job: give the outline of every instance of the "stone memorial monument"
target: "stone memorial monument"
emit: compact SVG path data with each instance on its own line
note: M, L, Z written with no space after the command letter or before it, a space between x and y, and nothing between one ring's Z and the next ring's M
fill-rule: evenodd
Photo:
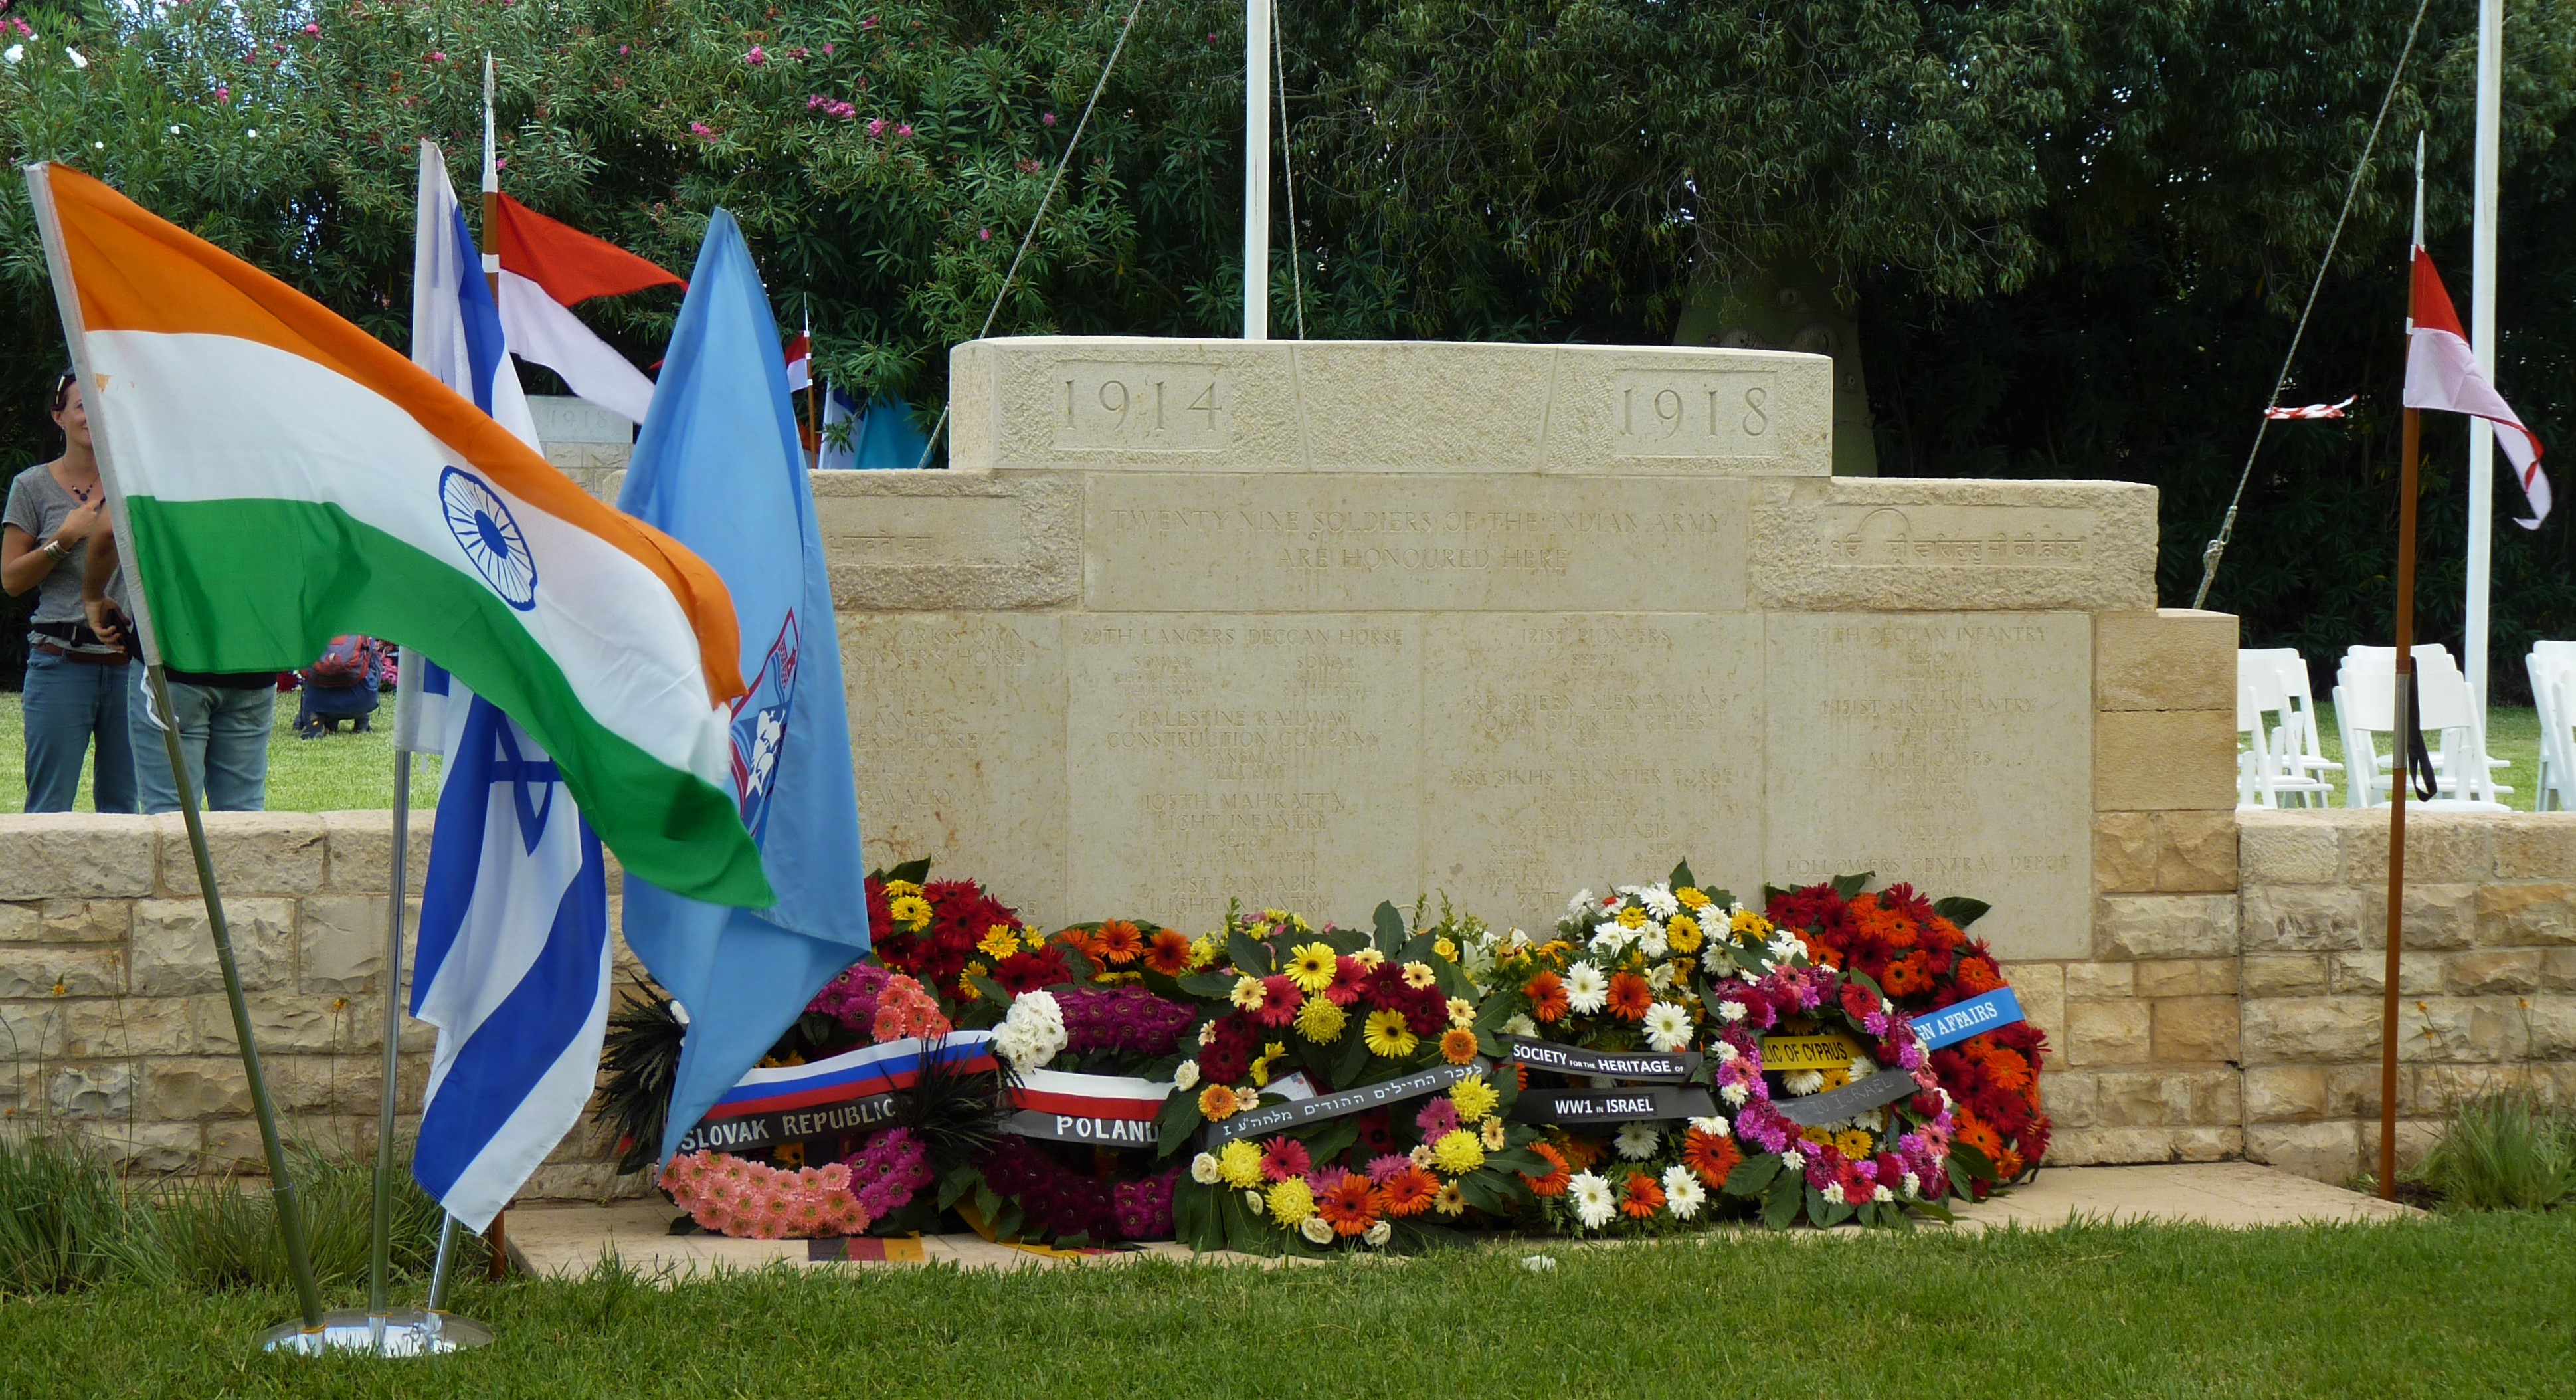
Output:
M1139 916L1200 932L1235 898L1355 923L1380 900L1443 896L1498 923L1544 929L1578 886L1659 876L1678 858L1749 900L1763 886L1865 870L1994 904L1979 931L2015 960L2089 956L2096 808L2232 807L2232 717L2097 705L2096 650L2107 627L2156 634L2199 617L2154 612L2155 491L2130 483L1833 479L1828 359L1787 352L1577 346L1044 337L973 342L953 351L953 469L943 473L822 473L815 489L834 572L871 864L921 856L1006 889L1033 921Z

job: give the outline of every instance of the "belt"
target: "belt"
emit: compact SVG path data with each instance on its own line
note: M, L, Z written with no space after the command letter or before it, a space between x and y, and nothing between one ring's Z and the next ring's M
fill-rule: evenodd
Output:
M122 650L106 653L75 650L51 643L35 643L32 650L45 655L64 657L76 663L99 665L125 665L129 660L128 654Z

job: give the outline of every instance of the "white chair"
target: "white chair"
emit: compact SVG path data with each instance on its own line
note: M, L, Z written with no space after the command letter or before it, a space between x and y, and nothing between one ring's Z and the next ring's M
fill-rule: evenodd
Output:
M2324 756L2308 665L2295 648L2240 650L2240 674L2244 673L2250 658L2270 660L2283 694L2294 717L2291 777L2299 781L2297 795L2320 806L2329 805L2332 788L2331 775L2343 773L2343 765Z
M2322 804L2331 792L2329 784L2303 770L2299 734L2302 720L2285 689L2276 659L2268 653L2239 651L2238 729L2245 746L2239 756L2239 807L2276 808L2284 804L2305 805L2312 799Z
M2279 804L2272 783L2274 769L2270 760L2271 740L2266 730L2258 690L2241 668L2238 685L2237 725L2241 746L2238 755L2238 804L2239 809L2274 808Z
M2355 648L2347 654L2335 691L2337 718L2345 742L2348 807L2380 806L2387 802L2404 750L2403 737L2393 734L2396 681L2393 648ZM2481 810L2508 810L2499 802L2482 743L2482 730L2467 682L2438 646L2416 648L2418 713L2411 720L2420 731L2439 737L2441 757L2436 759L2436 797L2430 805ZM2375 736L2391 734L2390 754L2380 754Z
M2526 660L2541 731L2541 744L2534 810L2576 810L2576 728L2576 707L2576 642L2537 641Z
M2438 644L2418 644L2414 649L2420 692L2430 694L2423 688L2438 686L2470 697L2461 711L2444 710L2445 715L2465 714L2465 723L2441 731L2431 748L2433 767L2442 780L2443 790L2467 800L2495 801L2499 793L2511 793L2515 789L2493 783L2494 771L2511 768L2510 761L2488 756L2483 707L2477 705L2460 669L2445 647ZM2367 657L2375 667L2393 667L2394 648L2354 646L2347 651L2347 664L2355 657ZM2452 778L2455 757L2469 756L2477 771L2466 792L2460 792ZM2429 723L2420 727L2431 733L2435 727ZM2433 702L2424 701L2429 711Z

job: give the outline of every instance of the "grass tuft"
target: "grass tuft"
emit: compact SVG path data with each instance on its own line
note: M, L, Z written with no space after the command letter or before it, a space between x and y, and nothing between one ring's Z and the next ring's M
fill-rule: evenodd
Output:
M2560 1204L2576 1191L2576 1115L2523 1088L2483 1094L2456 1107L2415 1173L2419 1180L2439 1192L2446 1207L2476 1210L2543 1209Z
M218 1291L286 1291L290 1286L271 1193L232 1180L207 1178L141 1184L120 1181L97 1151L73 1132L56 1132L0 1135L0 1298L126 1285ZM289 1162L302 1205L317 1279L326 1290L362 1285L368 1267L373 1205L373 1165L362 1155L292 1143ZM391 1267L395 1277L425 1277L434 1257L440 1209L412 1180L406 1160L395 1174ZM459 1235L468 1252L452 1267L469 1268L480 1241Z

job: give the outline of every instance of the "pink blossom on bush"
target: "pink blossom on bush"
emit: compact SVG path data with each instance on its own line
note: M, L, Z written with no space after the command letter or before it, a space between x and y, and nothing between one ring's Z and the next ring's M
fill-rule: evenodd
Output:
M886 122L881 118L877 118L870 121L867 128L868 134L872 137L882 136L886 127Z
M309 37L319 36L320 31L318 23L307 23L300 31Z
M1043 114L1041 118L1042 125L1051 127L1057 124L1057 116L1054 112L1050 111Z
M761 45L754 44L744 56L744 61L747 65L758 66L765 64L767 57Z

